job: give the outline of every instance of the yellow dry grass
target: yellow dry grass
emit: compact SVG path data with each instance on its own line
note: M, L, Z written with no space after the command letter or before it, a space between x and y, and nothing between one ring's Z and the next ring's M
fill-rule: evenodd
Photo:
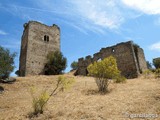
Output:
M100 95L97 91L97 87L93 77L85 77L79 76L75 78L76 82L70 90L64 92L52 97L48 102L45 109L44 113L36 117L30 119L37 120L96 120L125 120L132 119L129 117L134 117L133 114L155 114L159 115L159 118L154 118L154 120L160 119L160 81L153 78L145 79L141 77L137 79L133 79L127 80L127 83L119 84L111 83L109 87L110 91L107 95ZM50 92L54 87L55 81L58 76L35 76L31 77L18 77L16 82L12 84L1 84L5 90L0 96L0 120L22 120L29 119L27 115L33 111L32 106L32 98L29 90L31 86L35 86L38 88L37 92L42 91L40 90L46 89ZM65 74L65 76L73 76L71 73L69 74ZM141 118L135 118L138 119L143 119Z

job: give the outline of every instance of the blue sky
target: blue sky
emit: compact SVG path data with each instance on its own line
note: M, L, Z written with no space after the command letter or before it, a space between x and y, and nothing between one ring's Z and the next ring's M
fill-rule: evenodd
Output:
M84 57L88 55L92 55L97 52L103 47L111 46L120 42L124 42L130 40L132 40L143 48L145 53L146 60L151 62L154 57L159 57L160 49L160 0L11 0L0 0L0 45L6 48L10 49L11 52L17 52L17 56L15 60L16 70L18 69L19 65L19 57L22 32L23 32L23 24L31 20L38 21L48 25L56 24L60 27L61 31L61 50L64 55L68 60L68 66L66 71L69 71L71 62L81 57Z

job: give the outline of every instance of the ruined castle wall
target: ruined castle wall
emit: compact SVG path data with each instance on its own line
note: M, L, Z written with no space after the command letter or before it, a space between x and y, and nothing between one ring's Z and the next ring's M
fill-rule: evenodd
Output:
M86 76L88 73L87 69L88 65L91 65L89 64L93 63L93 58L90 56L86 56L85 59L83 58L78 59L78 67L79 69L77 71L78 75L82 75Z
M49 52L52 51L56 51L56 50L60 51L60 29L55 25L51 26L47 26L38 22L32 21L31 20L28 24L28 35L26 35L28 38L26 57L26 61L25 76L28 75L35 75L44 74L44 67L47 61L46 57ZM47 36L48 36L48 38L44 37Z
M86 75L88 74L87 70L87 66L95 61L98 61L103 59L112 55L112 56L116 58L117 62L118 69L121 71L121 74L128 78L134 78L138 76L140 72L140 70L139 66L143 69L146 67L145 62L144 54L141 48L138 49L137 56L136 56L133 43L131 42L133 41L128 41L130 42L121 43L114 46L109 47L105 48L102 48L99 52L94 54L92 59L90 55L90 57L86 57L85 59L81 58L79 59L78 63L78 67L77 74L80 75ZM137 58L138 57L140 58ZM138 64L139 63L139 65Z
M128 43L123 43L115 45L116 46L109 47L103 50L101 50L102 58L103 59L112 55L112 56L116 58L118 69L121 71L122 75L123 75L129 78L132 77L137 77L137 76L139 72L136 63L137 65L137 61L135 59L135 54L133 49L132 42L126 42Z
M138 53L138 59L140 72L142 72L148 69L147 66L145 59L144 53L143 49L138 47L137 49Z

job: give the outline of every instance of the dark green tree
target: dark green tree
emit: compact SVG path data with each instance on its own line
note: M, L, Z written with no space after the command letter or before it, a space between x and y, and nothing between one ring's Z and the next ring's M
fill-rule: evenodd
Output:
M71 66L72 70L76 70L78 67L78 62L74 61L71 63Z
M47 60L48 60L46 64L44 69L45 75L55 75L62 74L65 69L66 69L67 65L67 60L63 55L61 52L57 51L53 52L50 52L47 56Z
M14 70L15 66L14 65L14 59L16 55L16 53L10 53L10 51L9 50L4 48L0 46L0 79L4 79L8 77L9 77L10 73Z
M153 60L153 65L154 65L156 69L160 68L160 58L156 58L154 59Z

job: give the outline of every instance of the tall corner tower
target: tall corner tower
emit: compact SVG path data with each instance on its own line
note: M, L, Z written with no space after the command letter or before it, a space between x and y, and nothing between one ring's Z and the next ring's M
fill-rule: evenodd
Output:
M46 56L47 58L47 54L52 51L60 51L60 29L57 25L53 24L52 26L48 26L39 22L33 21L29 21L29 22L24 24L24 29L23 34L21 40L21 44L20 59L19 66L20 76L37 75L44 74L44 67L47 61Z

